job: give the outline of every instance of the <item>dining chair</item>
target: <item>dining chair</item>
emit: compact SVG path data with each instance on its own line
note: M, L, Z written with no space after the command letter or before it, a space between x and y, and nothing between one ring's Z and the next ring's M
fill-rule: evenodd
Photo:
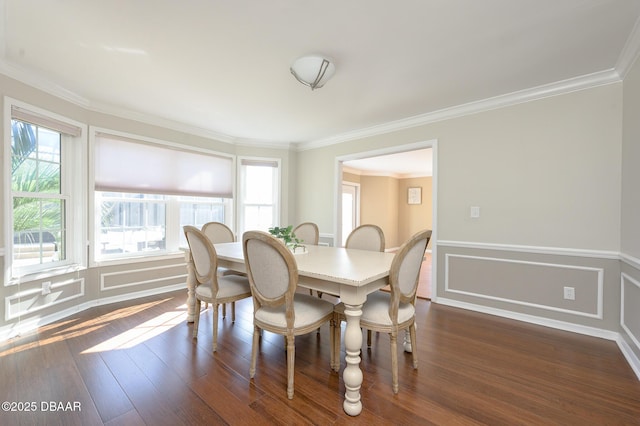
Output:
M379 226L371 224L365 224L357 227L349 234L345 244L345 248L366 250L383 252L385 248L385 239L383 231Z
M295 227L292 233L305 244L310 245L318 245L319 237L319 231L318 227L315 223L311 222L304 222ZM309 294L313 296L313 290L309 288ZM321 297L322 292L318 292L318 297Z
M209 239L214 244L235 242L235 235L231 229L226 225L220 222L214 222L205 223L202 227L202 231ZM231 274L240 275L246 275L240 272L221 267L218 267L218 273L221 275L227 275Z
M366 250L383 252L385 247L385 240L383 231L379 226L371 224L364 224L352 230L347 239L345 244L345 248ZM371 335L369 331L368 336L368 343L371 339ZM323 293L318 291L318 297L322 297ZM336 294L331 296L338 297Z
M365 224L359 226L352 230L347 239L345 244L345 248L349 248L383 252L385 249L385 239L383 230L379 226L372 224ZM367 330L367 343L369 347L371 344L371 330Z
M388 333L390 337L392 372L392 387L394 395L398 393L398 370L397 337L399 331L408 329L413 347L412 353L413 361L413 368L417 370L418 364L416 338L416 324L415 303L420 271L425 251L432 234L432 230L423 230L412 236L409 241L402 245L393 260L390 270L389 277L390 293L378 291L369 294L365 303L362 308L360 323L364 329ZM332 358L339 359L341 331L340 327L341 321L347 321L344 312L344 303L339 303L335 308L334 337L336 341L333 346L336 351Z
M206 302L211 303L213 307L213 352L217 351L218 313L218 304L232 303L232 322L235 321L235 301L251 296L251 289L247 277L236 275L218 276L217 271L217 257L215 249L208 237L198 228L191 226L184 226L184 231L189 247L194 267L194 273L196 280L195 294L196 302L195 309L196 315L194 320L193 337L197 338L199 324L201 303Z
M319 231L318 227L315 223L309 222L305 222L300 224L294 228L293 232L298 239L302 241L303 244L312 245L318 245L319 237Z
M202 232L210 239L213 244L220 243L226 243L235 241L235 236L232 230L226 225L220 222L213 221L206 223L202 226Z
M203 225L201 229L204 234L208 237L212 244L235 242L235 235L229 227L223 223L215 221L211 222L208 222ZM232 270L222 267L218 267L218 275L247 275L241 272ZM226 304L222 304L222 317L226 318ZM236 309L234 303L232 306L232 310ZM207 307L205 302L205 308Z
M294 390L295 336L310 333L326 322L333 322L334 306L331 302L305 294L296 292L298 281L298 270L294 256L284 244L269 234L261 231L246 231L243 236L243 247L245 262L254 304L254 328L250 372L250 378L254 377L256 369L256 361L261 331L266 330L286 337L287 369L287 395L290 400L294 397ZM335 341L333 334L336 328L332 326L330 330L331 358L335 352L333 345ZM333 357L329 365L334 365Z

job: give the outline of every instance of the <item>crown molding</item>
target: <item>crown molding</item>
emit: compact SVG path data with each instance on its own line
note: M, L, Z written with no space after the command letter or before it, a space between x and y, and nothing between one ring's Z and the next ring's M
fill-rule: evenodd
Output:
M638 19L625 44L621 52L615 67L621 79L625 78L627 73L632 67L634 63L640 55L640 19Z
M0 58L0 73L35 88L94 112L107 114L144 123L240 146L280 149L292 149L298 151L304 151L364 138L413 128L419 126L536 100L618 82L622 80L616 69L612 69L582 76L469 103L340 134L328 138L296 143L237 138L232 136L207 129L148 114L94 102L38 76L32 72L12 65ZM624 48L618 65L626 72L640 51L640 25L636 24L633 32Z
M327 138L309 142L303 142L296 145L298 151L302 151L319 148L354 140L412 128L419 126L474 114L486 111L555 96L622 81L615 69L611 69L561 81L490 98L415 116L342 134Z
M110 105L92 102L86 108L93 112L106 114L120 118L132 120L151 125L162 127L168 129L206 138L215 140L221 142L232 144L236 144L237 138L211 130L196 126L149 114L131 110L127 110L119 107L115 107Z
M281 149L288 150L294 147L293 143L288 142L268 141L259 139L241 138L237 138L234 143L237 146L247 147L254 148L258 148Z
M10 78L61 99L85 108L89 108L90 104L89 100L50 81L41 78L35 73L31 71L14 65L7 62L2 58L0 58L0 73Z
M221 142L235 144L237 139L231 136L203 128L148 114L100 103L93 102L61 86L41 77L29 70L11 64L0 58L0 73L8 77L34 88L81 107L91 112L107 114L112 116L135 121L168 129L216 140Z

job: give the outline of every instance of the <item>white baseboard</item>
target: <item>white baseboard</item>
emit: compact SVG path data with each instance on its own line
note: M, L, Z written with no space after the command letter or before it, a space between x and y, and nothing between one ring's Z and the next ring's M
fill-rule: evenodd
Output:
M40 327L55 322L93 307L99 306L165 293L183 289L186 293L186 284L182 283L163 287L156 289L124 294L110 297L91 300L64 310L42 317L33 318L15 323L11 324L3 329L0 329L0 342L28 333L35 331Z
M552 328L605 339L610 340L617 341L619 337L619 333L613 331L579 325L563 321L556 320L494 308L459 301L440 297L432 302L445 305L507 318Z
M640 381L640 359L635 353L624 339L620 335L616 341L620 350L636 375Z

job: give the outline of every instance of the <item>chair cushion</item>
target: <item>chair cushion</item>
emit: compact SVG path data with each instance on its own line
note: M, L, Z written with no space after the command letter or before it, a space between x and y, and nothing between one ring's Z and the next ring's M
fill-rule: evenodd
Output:
M373 324L379 324L385 326L391 326L392 322L389 315L390 295L388 292L377 291L368 295L366 302L363 306L362 311L361 321ZM400 303L398 311L398 318L397 323L402 323L411 319L415 314L415 310L414 306L408 303ZM335 309L337 313L344 314L344 304L340 302Z
M251 292L249 282L247 278L239 275L229 275L218 278L218 285L219 289L216 298L220 299L237 296ZM196 295L201 298L212 299L214 296L210 285L198 285L195 290Z
M334 308L333 303L319 298L304 294L296 293L294 297L294 305L295 317L294 328L302 328L310 325L314 323L333 312ZM286 329L285 304L277 307L270 307L264 306L257 310L255 314L256 319L266 324Z

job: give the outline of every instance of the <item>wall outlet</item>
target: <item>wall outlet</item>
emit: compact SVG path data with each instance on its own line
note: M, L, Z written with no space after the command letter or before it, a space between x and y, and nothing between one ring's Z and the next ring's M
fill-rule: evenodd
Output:
M42 295L46 295L51 293L51 281L45 281L47 282L42 282Z
M575 288L573 287L564 287L564 299L569 300L575 300Z

